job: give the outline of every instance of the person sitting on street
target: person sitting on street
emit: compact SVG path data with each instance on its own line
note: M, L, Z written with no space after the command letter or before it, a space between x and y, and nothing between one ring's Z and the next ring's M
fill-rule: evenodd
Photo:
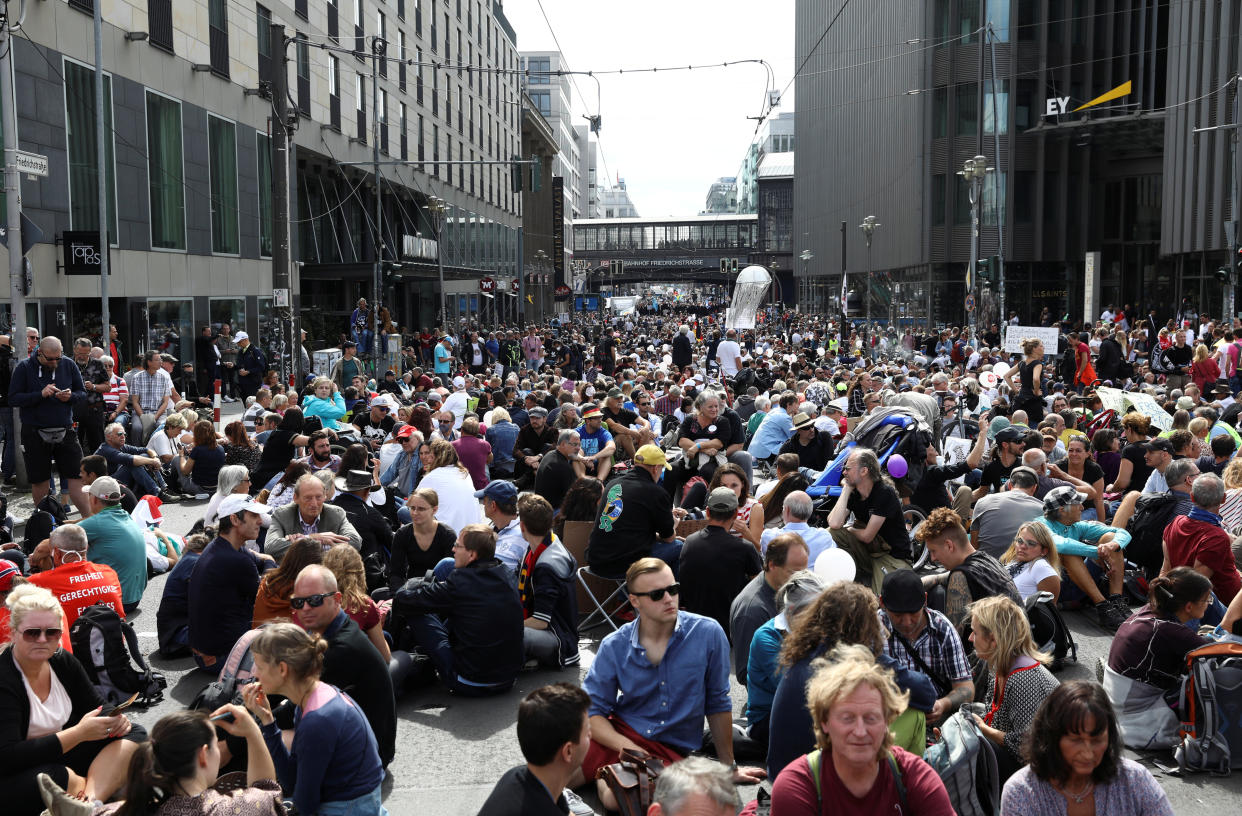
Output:
M189 612L188 595L189 579L199 558L211 540L205 533L195 533L185 537L185 547L176 564L167 575L156 614L157 636L159 645L158 654L166 659L173 659L191 656L189 642Z
M734 675L743 686L747 686L747 670L751 642L756 631L777 614L776 597L780 589L793 574L809 567L809 549L797 533L786 533L775 538L770 542L763 556L763 571L746 584L733 600L729 608L728 631L731 640Z
M297 460L304 463L314 472L327 469L335 473L339 471L341 457L331 451L335 438L334 431L320 429L309 434L307 445L308 454Z
M927 596L922 582L914 570L899 570L885 576L882 589L880 619L886 633L885 653L907 669L919 671L928 676L936 687L937 699L927 717L928 723L938 724L974 697L975 690L971 670L962 642L954 625L944 614L927 607Z
M104 441L93 454L104 457L108 464L109 474L122 484L135 489L142 495L157 495L162 501L171 503L180 501L180 497L172 495L166 488L160 468L162 463L153 449L126 444L126 431L120 423L114 421L104 429Z
M97 478L109 476L107 460L102 455L93 454L82 458L81 473L84 488L89 488ZM118 482L122 495L121 507L128 513L132 513L137 504L137 498L132 490L127 486ZM174 501L179 501L180 497L174 496Z
M534 492L542 496L554 507L559 507L572 486L581 476L577 467L581 446L581 439L578 431L571 429L565 429L558 432L555 447L541 457L534 479Z
M1043 513L1043 502L1033 497L1040 481L1035 471L1027 467L1018 466L1011 471L1007 483L1000 492L988 494L976 502L971 519L971 543L975 548L999 557L1006 551L1020 527L1039 518Z
M945 568L945 572L926 576L922 580L923 586L930 592L931 608L942 610L954 627L960 627L967 616L967 607L972 601L994 595L1005 595L1018 603L1022 602L1012 578L996 558L973 547L958 515L951 509L942 507L934 510L919 528L918 536L927 548L931 560Z
M325 550L336 544L347 543L359 550L362 544L361 536L349 521L345 510L336 505L325 503L326 491L323 482L312 474L303 474L296 482L293 493L293 502L272 512L270 524L264 546L265 552L279 561L292 543L303 538L309 538L319 541Z
M334 478L336 494L330 503L345 510L348 521L359 534L361 540L360 553L362 558L367 560L368 584L371 590L383 584L383 573L390 561L393 544L393 531L383 514L370 503L370 495L382 489L373 472L362 469L350 469ZM356 449L366 457L359 444Z
M498 479L491 481L482 489L475 492L475 497L482 500L483 511L484 515L497 534L496 548L496 558L516 572L520 567L528 549L528 543L519 524L518 490L512 481Z
M707 757L692 756L667 766L656 781L648 816L731 816L739 811L741 799L735 785L733 769Z
M593 572L608 577L624 575L630 565L642 558L651 557L659 558L677 574L682 544L676 540L671 496L659 483L665 471L670 468L664 451L654 445L644 445L636 451L632 470L608 483L598 513L598 521L591 531L587 551L587 559Z
M527 493L516 500L520 531L528 548L522 557L518 571L518 589L524 616L524 645L526 660L537 660L541 666L558 668L579 664L577 620L576 562L552 532L554 509L541 496Z
M679 587L669 566L659 558L645 557L634 562L625 574L628 597L637 618L604 638L582 685L591 698L591 744L580 772L570 784L574 787L597 777L597 770L616 761L624 749L640 750L666 761L675 762L702 746L704 720L706 716L719 760L727 766L733 765L732 703L729 692L729 647L724 631L714 620L679 610ZM733 781L754 785L766 776L759 768L735 767ZM596 783L600 800L608 810L618 810L616 798L601 780Z
M590 745L589 696L577 684L557 683L538 688L526 696L518 707L516 728L518 743L526 763L509 770L499 779L477 816L553 816L557 814L595 812L566 786L580 766Z
M613 465L613 456L616 451L616 444L610 432L603 425L603 412L594 405L585 405L583 409L583 425L577 428L581 442L581 451L578 458L573 464L579 476L588 475L596 477L606 482Z
M858 447L849 454L842 471L842 491L828 517L828 526L835 544L850 554L856 564L856 580L871 587L879 595L884 573L910 567L911 549L900 500L895 489L883 474L874 450ZM854 519L853 524L847 528L846 521L851 513Z
M748 582L763 570L759 554L751 543L733 534L732 530L738 511L738 496L730 487L718 487L709 494L706 501L707 526L687 537L681 552L679 579L683 589L681 603L683 609L713 618L728 633L730 606Z
M528 423L520 428L513 448L514 464L513 474L519 484L531 484L544 456L556 447L558 434L547 422L548 410L540 406L533 406L528 413Z
M781 513L782 525L765 529L761 539L761 549L765 552L770 543L775 537L786 534L797 534L808 548L808 563L812 565L823 551L836 546L831 533L826 528L810 526L809 521L814 512L814 502L804 490L793 490L785 496Z
M321 680L333 685L350 696L362 710L375 736L381 763L386 767L395 756L396 734L396 715L394 691L388 663L363 631L341 607L342 596L334 573L325 564L313 564L304 568L295 581L290 603L296 622L308 631L325 639L329 644L324 656Z
M816 426L814 417L806 413L798 413L793 418L793 434L779 449L780 454L791 453L799 457L799 467L818 473L822 471L832 462L835 443L832 435L826 431L819 430Z
M1214 473L1199 475L1192 483L1192 497L1195 505L1187 516L1176 516L1164 531L1162 543L1163 561L1160 574L1166 574L1176 567L1190 567L1211 580L1214 598L1201 623L1213 626L1221 622L1227 606L1242 589L1242 582L1231 546L1231 537L1220 525L1220 505L1224 502L1225 489L1223 480Z
M1044 501L1044 515L1038 520L1052 532L1067 575L1095 606L1099 625L1112 633L1130 616L1130 609L1122 594L1124 577L1124 548L1130 543L1131 535L1127 530L1109 526L1100 522L1081 520L1082 506L1087 497L1071 487L1062 487L1049 492ZM1103 596L1086 564L1087 559L1099 562L1100 568L1108 571L1109 598Z
M393 611L407 619L414 643L431 658L444 685L462 696L485 696L509 691L524 664L524 614L517 586L517 576L495 557L495 534L487 525L471 524L463 527L453 548L454 567L443 581L409 582L394 594Z
M147 548L143 528L120 506L123 495L117 481L110 477L101 477L94 480L88 491L90 514L79 522L79 526L87 535L89 544L88 557L92 562L110 565L116 572L121 582L124 606L127 613L137 609L148 582Z

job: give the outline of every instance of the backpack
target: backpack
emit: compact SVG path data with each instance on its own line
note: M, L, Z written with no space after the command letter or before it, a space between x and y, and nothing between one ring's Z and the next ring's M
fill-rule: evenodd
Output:
M1179 709L1183 717L1180 730L1181 742L1174 750L1181 771L1207 771L1217 776L1228 776L1232 768L1242 768L1242 643L1223 642L1206 645L1187 653L1188 676L1183 680Z
M161 702L167 682L164 676L151 670L142 655L134 628L109 605L96 604L83 609L70 629L70 640L73 651L93 684L107 703L115 705L122 703L136 693L140 696L135 704L148 707Z
M1127 523L1126 528L1131 535L1131 541L1124 551L1126 559L1141 567L1149 580L1158 574L1163 562L1163 535L1165 530L1174 520L1178 499L1171 491L1160 494L1144 494L1137 501L1134 513Z
M956 712L941 725L941 740L928 748L923 758L937 772L944 784L957 816L994 816L999 813L1000 799L1000 777L996 754L988 740L984 738L973 721L960 712Z
M823 801L821 771L822 755L821 750L817 749L804 756L814 782L819 806L816 812L822 812L822 805ZM890 751L886 753L887 761L892 772L902 809L909 809L906 789L901 771L895 757Z
M1077 662L1077 646L1069 629L1059 611L1054 596L1048 592L1036 592L1025 599L1024 606L1031 629L1032 637L1038 649L1053 656L1052 670L1058 670L1062 667L1067 656Z
M234 645L220 670L219 677L199 692L189 706L191 710L204 710L211 712L228 703L241 703L240 686L254 678L254 661L251 649L252 642L265 627L261 626L247 631L241 635Z
M964 351L965 343L959 340L954 342L951 347L950 356L951 361L955 364L963 362L964 356Z
M1078 366L1076 357L1077 347L1075 343L1068 343L1066 348L1061 354L1056 366L1056 373L1059 379L1068 386L1074 383L1077 373Z

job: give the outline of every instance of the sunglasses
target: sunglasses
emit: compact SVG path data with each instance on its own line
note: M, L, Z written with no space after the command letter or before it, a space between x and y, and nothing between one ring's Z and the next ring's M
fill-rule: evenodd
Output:
M1014 539L1014 545L1025 547L1042 549L1044 546L1037 541L1020 537Z
M34 628L21 631L23 639L27 642L32 643L39 641L42 637L49 641L56 641L60 639L63 631L61 628L48 628L44 629Z
M663 599L666 592L670 595L675 597L679 595L680 591L680 583L674 583L666 587L653 590L646 592L631 592L630 594L640 597L647 597L654 601L659 601Z
M290 598L290 606L296 610L301 610L307 605L313 608L318 608L322 606L327 598L333 597L336 593L321 593L303 597L299 597L295 596Z

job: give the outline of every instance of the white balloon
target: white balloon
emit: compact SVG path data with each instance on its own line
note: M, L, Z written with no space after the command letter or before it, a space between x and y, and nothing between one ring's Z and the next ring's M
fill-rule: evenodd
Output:
M672 359L671 354L664 354L662 360L665 365L672 365Z
M993 365L992 371L996 376L998 378L1002 378L1009 372L1010 367L1007 363L999 362Z
M817 557L813 571L828 583L854 580L856 573L856 567L852 556L837 547L833 547L824 551Z

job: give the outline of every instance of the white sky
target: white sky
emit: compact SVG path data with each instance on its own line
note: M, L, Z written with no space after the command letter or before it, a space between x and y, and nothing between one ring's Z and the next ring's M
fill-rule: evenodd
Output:
M794 71L794 3L790 0L769 0L760 4L735 0L541 0L561 46L558 50L536 0L507 0L503 11L516 32L519 51L560 50L573 71L626 69L627 74L600 76L600 106L596 110L596 83L591 77L577 76L584 101L572 84L575 124L584 124L583 113L602 115L600 175L614 182L619 173L631 198L642 217L694 215L703 208L709 186L719 177L736 175L757 123L745 117L761 114L769 81L766 69L760 64L629 75L630 69L729 62L741 59L763 59L771 65L777 91L788 83ZM794 111L792 84L783 98L779 111Z

